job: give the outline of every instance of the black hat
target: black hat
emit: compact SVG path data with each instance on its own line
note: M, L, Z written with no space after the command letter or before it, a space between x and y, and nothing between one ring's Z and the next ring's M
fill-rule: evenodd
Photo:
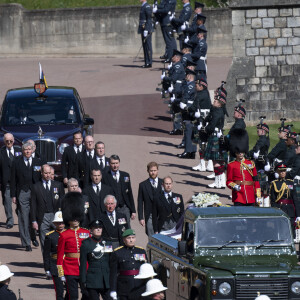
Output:
M82 194L78 192L68 192L64 197L62 201L62 207L63 221L67 226L70 221L77 220L78 222L82 222L84 218L84 202L82 196Z
M101 220L98 219L93 221L89 224L89 228L91 229L92 228L103 228L103 224Z
M203 20L203 24L204 24L206 20L206 16L204 16L204 15L200 13L201 14L197 14L197 20Z
M280 126L278 129L279 132L284 132L289 133L290 128L287 126Z
M203 8L204 8L205 5L199 2L195 2L195 9L200 7Z
M185 72L186 72L186 76L187 75L189 74L196 75L196 72L192 70L187 68Z
M186 64L186 66L197 66L197 62L196 64L193 60L187 59Z
M276 170L274 171L286 171L287 167L284 163L280 162L276 164L274 169Z
M257 127L256 125L257 129L262 129L266 131L267 132L269 132L269 126L265 123L261 123L257 125Z
M206 89L208 86L206 79L202 78L201 78L197 80L197 84L204 86Z
M296 140L297 136L297 133L295 132L290 132L287 134L287 138L290 138Z
M246 111L244 107L242 106L237 106L233 109L238 112L244 117L246 116Z
M183 42L182 45L182 49L188 48L192 49L193 47L191 44Z
M249 137L247 131L244 129L236 128L231 131L229 139L229 149L232 156L235 157L235 154L238 153L247 153L249 149Z
M176 55L182 56L185 55L181 52L175 49L173 49L173 52L172 57Z

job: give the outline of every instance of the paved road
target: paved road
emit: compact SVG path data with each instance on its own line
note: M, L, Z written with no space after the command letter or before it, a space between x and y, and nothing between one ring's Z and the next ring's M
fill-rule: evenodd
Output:
M10 88L25 86L32 86L34 82L38 82L38 61L41 61L49 85L57 85L76 86L83 100L86 112L96 119L95 124L95 140L105 141L107 154L119 154L121 158L121 170L126 170L131 174L132 184L135 200L137 196L138 183L147 178L146 165L149 161L157 161L160 166L159 172L161 177L171 175L174 180L174 189L183 195L186 203L194 193L209 191L206 187L207 182L204 178L204 174L192 171L191 167L196 164L199 160L180 160L175 155L181 151L173 147L180 143L180 138L168 136L171 126L166 106L155 89L161 72L159 63L154 63L154 69L144 70L138 67L142 62L132 63L132 58L121 57L109 58L98 57L94 58L81 57L71 58L0 58L0 100L4 97L6 90ZM36 249L29 253L20 248L17 224L10 230L6 230L3 223L5 219L3 209L0 209L0 234L1 238L0 255L0 262L8 265L15 274L11 284L11 289L16 292L21 289L24 300L47 299L54 299L53 287L50 281L45 280L40 248ZM231 63L231 58L210 58L208 62L209 68L208 80L210 89L214 89L225 79ZM146 247L147 237L136 219L132 225L137 232L139 245ZM223 202L228 202L229 190L217 190Z

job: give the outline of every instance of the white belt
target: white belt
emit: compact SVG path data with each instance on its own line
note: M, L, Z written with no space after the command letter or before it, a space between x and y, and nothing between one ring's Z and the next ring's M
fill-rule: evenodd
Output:
M187 101L188 104L193 104L194 101Z
M182 83L182 81L177 80L176 83Z
M205 113L207 113L211 110L207 109L200 109L200 112Z
M202 60L206 60L206 57L201 56L200 59Z
M299 180L300 180L300 175L299 177L298 175L294 177L294 179Z

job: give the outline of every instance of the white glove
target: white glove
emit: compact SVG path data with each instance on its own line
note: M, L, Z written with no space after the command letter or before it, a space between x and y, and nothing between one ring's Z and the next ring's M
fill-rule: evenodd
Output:
M200 117L200 113L199 108L195 113L195 118L199 118Z
M153 13L156 13L157 11L157 5L153 5Z
M115 300L117 299L117 295L116 291L111 291L110 293L110 297Z
M46 271L46 277L48 281L52 276L50 271Z
M268 172L269 170L270 172L270 165L268 161L268 164L264 166L264 170Z
M222 131L220 131L222 130L218 131L217 136L219 139L222 135Z
M146 30L144 30L143 35L145 37L147 37L148 33L148 31Z
M236 185L232 188L236 190L236 191L240 191L241 190L241 186L240 185Z
M171 61L169 65L168 66L169 71L170 70L172 66L172 62Z
M172 85L168 88L168 92L171 93L174 89L173 84L170 84Z
M278 179L279 178L279 174L275 172L274 176L276 176L274 177Z
M66 282L66 280L65 276L61 276L63 277L60 277L60 279L62 282Z
M185 43L188 43L189 39L188 35L184 40Z
M254 153L253 156L256 160L259 156L260 151L260 149L259 151Z
M297 217L295 221L296 222L300 222L300 217Z
M161 76L161 80L163 80L165 76L165 72L163 72L163 74Z
M181 102L180 103L180 108L183 109L187 106L187 105Z
M263 198L256 198L256 201L259 205L260 206L262 207L263 205Z
M171 103L173 103L175 99L175 95L173 95L170 99Z
M200 122L200 123L197 127L198 130L200 131L202 127L202 122Z
M186 25L185 22L182 26L181 24L181 30L185 30L186 29Z
M175 16L174 12L173 15L172 13L169 19L170 19L170 22Z

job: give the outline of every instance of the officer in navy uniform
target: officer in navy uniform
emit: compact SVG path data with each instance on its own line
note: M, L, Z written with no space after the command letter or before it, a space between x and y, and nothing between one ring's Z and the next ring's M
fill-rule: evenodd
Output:
M110 286L109 283L109 275L110 271L109 264L109 257L112 250L112 245L102 239L102 233L103 225L101 220L94 220L89 227L91 231L91 237L90 237L83 241L80 250L80 283L83 289L87 289L89 296L89 300L99 300L99 294L101 294L103 300L110 300L109 291Z
M175 39L174 39L170 21L170 16L175 12L176 4L176 0L161 0L161 3L157 6L153 6L153 13L159 15L159 19L161 27L162 34L166 45L165 54L159 58L164 59L165 59L164 63L170 63L172 55L174 49L177 49L177 47Z
M204 8L204 4L197 2L195 2L195 6L194 13L195 13L192 20L190 27L186 28L185 31L190 37L197 32L196 31L196 30L198 26L197 23L197 18L198 14L202 14L203 8ZM205 20L204 21L205 23Z
M194 119L193 113L188 112L188 108L192 106L194 102L195 98L196 91L195 84L195 79L196 73L188 68L186 71L186 79L183 85L183 95L181 100L180 105L184 127L184 142L182 143L186 150L181 154L178 155L179 158L194 159L197 148L192 142L192 138L193 126L192 122Z
M190 0L182 0L183 5L183 9L182 9L178 18L172 18L171 23L172 25L179 35L180 50L181 49L183 48L184 37L185 38L183 33L182 30L185 30L190 19L191 18L192 10L190 3Z
M144 54L144 58L145 64L141 67L144 68L151 68L152 66L152 11L151 7L147 2L147 0L139 0L142 4L140 12L139 21L138 34L141 34L141 37Z
M183 42L182 45L182 51L183 55L181 61L185 69L187 66L187 61L192 61L192 57L191 52L192 54L192 48L193 48L191 44Z
M138 280L134 280L134 276L139 274L139 269L141 265L147 261L147 256L146 251L142 248L135 245L136 240L135 231L131 229L127 229L123 234L123 240L125 245L115 249L111 255L110 266L110 296L114 299L127 300L132 299L136 300L140 297L145 287L143 282Z
M57 265L57 249L58 241L60 233L65 231L64 227L65 227L62 216L62 212L58 210L55 214L53 221L52 221L56 228L56 229L47 233L45 239L43 255L44 267L46 274L47 279L52 278L54 284L56 296L56 300L63 300L64 298L63 293L64 295L64 287L63 283L58 276ZM65 296L68 298L68 295Z

